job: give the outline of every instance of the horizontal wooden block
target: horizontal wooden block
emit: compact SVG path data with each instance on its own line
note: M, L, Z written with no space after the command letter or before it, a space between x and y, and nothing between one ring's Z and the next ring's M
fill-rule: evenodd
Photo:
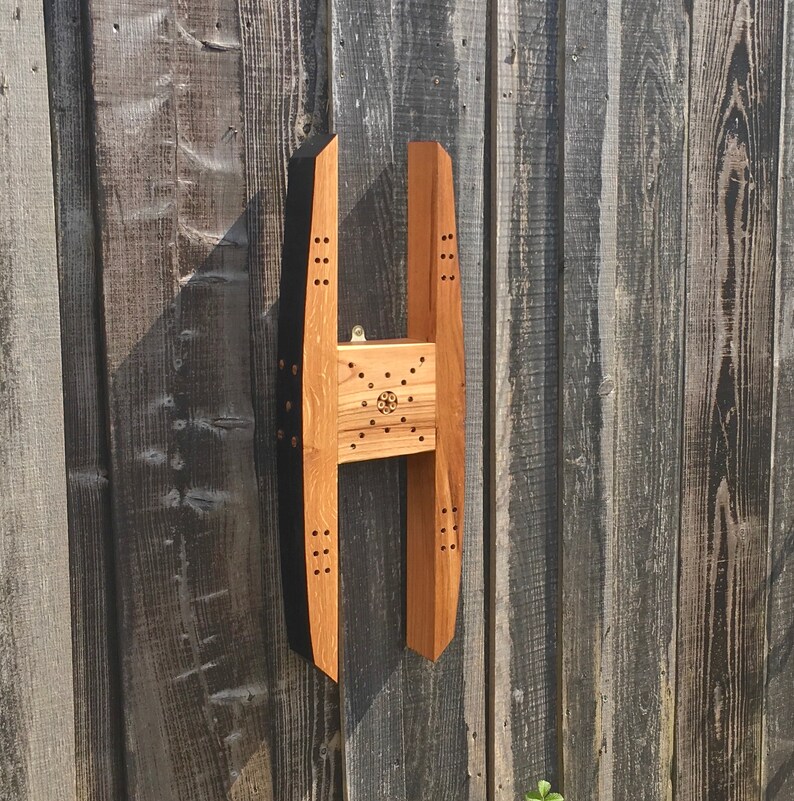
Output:
M436 343L405 340L338 344L338 462L345 463L432 451L436 445Z

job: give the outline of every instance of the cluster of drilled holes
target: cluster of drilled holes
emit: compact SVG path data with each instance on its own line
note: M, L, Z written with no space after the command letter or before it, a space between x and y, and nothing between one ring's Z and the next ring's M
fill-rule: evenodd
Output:
M286 366L284 360L280 358L278 365L280 370L284 370ZM297 364L293 364L291 368L292 375L297 375L298 369Z
M319 545L315 545L313 552L313 556L318 559L322 556L329 556L330 552L330 547L322 547ZM320 537L320 530L314 530L311 532L313 537ZM322 533L324 537L330 537L330 530L325 529ZM326 567L321 571L327 574L331 574L331 567ZM320 568L314 568L314 576L319 576L321 572Z
M442 552L457 550L457 544L453 542L448 545L443 544L439 547ZM443 537L447 534L447 526L441 527L440 532ZM455 523L452 527L453 532L458 532L458 525ZM448 511L447 508L442 508L441 511L442 515L446 515ZM453 516L459 510L453 505L452 510Z
M441 253L441 259L445 261L455 261L455 252ZM456 278L455 274L449 273L451 274L442 274L441 279L443 281L449 280L453 282ZM454 234L450 233L442 236L441 238L443 242L452 241L454 238Z
M314 259L314 263L318 265L322 264L327 265L331 262L328 256L323 257L317 256ZM330 241L329 237L315 237L313 242L317 245L323 244L328 245ZM329 279L327 278L322 279L316 278L313 285L318 286L322 285L327 286L329 285Z

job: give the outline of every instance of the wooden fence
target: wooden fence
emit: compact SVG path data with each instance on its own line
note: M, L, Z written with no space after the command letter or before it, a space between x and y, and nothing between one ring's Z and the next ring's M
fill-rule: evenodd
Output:
M365 0L43 0L14 0L0 12L0 800L29 801L513 801L546 776L572 801L792 801L794 797L794 298L794 121L786 97L794 72L794 8L783 0ZM467 526L461 606L456 640L435 665L404 649L403 469L399 461L348 466L340 474L344 678L336 686L287 650L280 594L274 448L274 361L286 161L305 138L331 129L340 135L340 339L360 322L370 337L404 335L406 143L438 138L455 162L468 365Z

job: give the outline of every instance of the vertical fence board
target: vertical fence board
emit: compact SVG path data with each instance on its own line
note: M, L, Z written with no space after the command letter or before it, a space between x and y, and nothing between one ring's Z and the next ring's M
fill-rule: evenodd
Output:
M345 466L340 471L340 539L342 582L342 691L347 800L360 801L377 797L397 801L405 797L405 770L403 742L404 556L400 510L400 462L391 460ZM362 324L369 339L404 336L404 276L399 268L393 216L394 147L392 113L392 13L390 0L377 0L363 5L355 0L332 0L332 54L331 87L333 128L340 138L340 235L339 340L350 339L353 324Z
M410 801L484 801L486 794L485 759L485 669L483 499L484 392L483 377L483 313L487 308L484 225L484 160L487 4L484 0L402 0L393 4L394 41L393 46L394 214L396 262L403 271L405 263L407 194L406 167L407 142L414 140L437 140L448 150L453 162L464 315L466 357L467 409L466 496L461 597L455 638L435 665L408 650L404 658L403 686L404 758L406 766L406 798Z
M794 17L787 6L784 30L781 95L782 99L776 254L776 323L774 359L773 454L771 472L771 509L768 552L768 589L766 632L763 747L762 754L762 796L765 801L782 801L794 797L794 715L791 708L794 694L794 524L794 433L791 428L794 417L794 255L794 207L791 194L794 170L794 108L787 94L794 84Z
M558 169L559 101L557 72L558 4L500 0L494 3L491 104L494 136L492 144L492 346L493 484L491 488L492 539L490 600L492 617L493 776L489 779L494 800L513 801L542 779L556 780L557 758L557 618L558 543L557 528L558 360Z
M774 250L783 3L773 0L741 2L729 8L706 0L694 3L690 110L686 354L678 654L678 704L676 749L677 799L727 801L756 797L759 791L765 595L769 505L774 299Z
M688 21L681 5L667 0L638 4L607 0L578 0L567 5L565 78L564 231L563 495L562 618L562 735L566 795L573 797L668 799L673 758L676 570L679 500L685 177L685 133Z
M20 0L0 12L0 350L0 678L0 797L4 801L73 801L75 794L73 691L68 538L64 451L64 430L56 247L46 53L41 4Z
M269 685L279 690L273 693L269 732L272 754L273 798L282 801L328 801L341 798L342 762L338 687L316 669L288 650L284 622L279 563L275 444L275 389L278 293L283 236L287 162L292 153L313 130L327 131L327 4L318 0L242 0L240 7L244 85L243 133L246 158L253 367L256 426L256 451L264 577L265 668Z
M93 159L88 112L88 79L85 61L85 43L81 6L65 0L47 0L45 7L53 146L61 315L66 459L71 568L77 798L81 801L120 801L124 796L116 627L107 444L99 309L99 283L96 267L91 164Z
M241 49L238 8L234 0L198 0L187 5L149 0L91 0L89 4L98 174L98 198L109 411L114 532L116 547L128 791L134 801L271 799L271 749L265 740L271 691L264 666L263 587L251 400L246 205L241 128Z

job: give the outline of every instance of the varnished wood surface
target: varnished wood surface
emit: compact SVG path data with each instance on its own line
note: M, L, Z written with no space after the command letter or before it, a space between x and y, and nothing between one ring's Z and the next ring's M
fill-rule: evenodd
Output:
M497 801L515 801L542 776L559 786L558 677L558 589L559 575L558 436L561 423L558 413L558 333L560 302L558 273L562 256L562 219L559 202L560 171L559 146L562 96L560 82L564 49L557 48L563 3L527 3L522 0L501 0L495 5L491 22L490 234L490 347L485 368L489 371L490 437L488 456L491 479L489 483L490 635L489 647L492 768L488 790ZM575 17L578 3L571 1L571 12Z
M461 296L461 267L458 253L452 164L449 156L437 142L411 142L408 147L408 337L436 343L436 452L409 458L407 469L407 562L406 639L408 646L427 658L436 660L453 639L457 614L464 533L465 439L465 374Z
M437 404L435 343L400 341L339 344L337 352L338 380L338 460L340 464L417 453L435 449Z
M67 502L58 282L45 33L42 4L22 0L0 11L0 761L0 800L5 801L76 801L74 719Z
M772 0L730 7L708 2L693 4L691 97L689 109L689 192L688 196L686 366L684 393L681 535L678 621L677 722L675 758L677 797L682 800L735 801L757 795L761 761L770 477L776 221L781 52L784 4Z
M70 545L75 711L75 746L76 794L79 801L121 801L124 797L120 686L118 673L114 567L110 507L110 490L101 328L97 314L100 288L96 257L91 166L94 158L91 143L83 22L68 0L52 0L44 4L48 54L59 266L67 481Z
M677 555L679 528L686 189L686 128L689 23L683 8L675 2L636 4L608 1L569 3L566 14L563 159L562 390L561 600L558 645L561 651L560 700L562 776L566 798L669 800L674 756Z
M312 654L314 663L334 680L338 679L339 649L339 556L337 455L338 423L337 360L336 330L338 282L338 140L334 139L316 156L306 284L302 360L298 370L303 371L301 397L294 400L302 403L302 431L297 444L303 451L304 531Z

